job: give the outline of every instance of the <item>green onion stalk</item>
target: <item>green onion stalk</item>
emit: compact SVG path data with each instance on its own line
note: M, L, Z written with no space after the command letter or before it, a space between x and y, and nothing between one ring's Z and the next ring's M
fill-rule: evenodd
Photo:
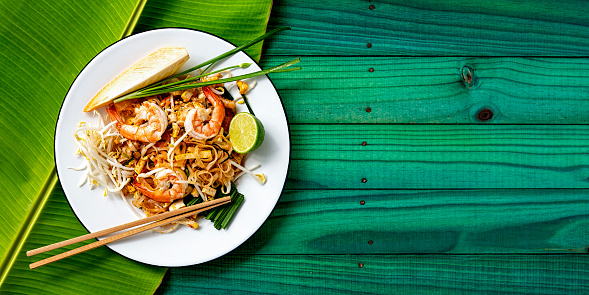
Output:
M184 71L140 89L120 97L114 100L115 103L131 99L146 97L170 92L190 89L205 86L236 81L251 78L262 75L300 70L300 67L290 67L300 62L300 57L273 67L255 72L218 80L202 82L197 81L204 76L235 68L247 68L252 64L244 63L228 67L205 74L204 73L215 63L230 56L263 40L270 36L282 31L290 29L289 27L281 27L273 30L240 46L226 52L220 55ZM206 65L210 66L198 76L187 79L166 84L161 84L172 79L185 75Z

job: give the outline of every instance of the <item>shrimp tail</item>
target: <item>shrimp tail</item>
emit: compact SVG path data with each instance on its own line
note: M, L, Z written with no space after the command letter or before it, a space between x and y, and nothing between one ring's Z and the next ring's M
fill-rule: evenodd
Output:
M109 116L112 121L116 121L118 123L115 123L117 129L121 128L122 125L124 121L123 120L123 119L119 113L116 109L114 104L111 104L106 107L107 112Z
M146 196L154 200L155 201L164 203L171 202L170 198L163 198L158 196L161 194L158 194L157 190L154 190L148 187L145 183L141 181L135 176L133 177L133 181L132 183L133 187Z

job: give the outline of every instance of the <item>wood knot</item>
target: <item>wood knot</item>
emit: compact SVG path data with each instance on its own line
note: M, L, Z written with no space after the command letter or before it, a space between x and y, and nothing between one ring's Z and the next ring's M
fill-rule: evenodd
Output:
M493 112L491 109L487 108L482 108L477 114L477 119L480 121L488 121L492 119L493 117Z
M471 67L467 66L463 66L462 69L461 74L463 81L466 85L472 85L474 80L474 71Z

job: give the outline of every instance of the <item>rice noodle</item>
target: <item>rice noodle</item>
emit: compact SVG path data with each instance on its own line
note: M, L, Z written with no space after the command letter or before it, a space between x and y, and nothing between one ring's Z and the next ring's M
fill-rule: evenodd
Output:
M82 122L74 132L78 149L78 155L84 158L84 164L71 169L84 172L79 185L88 184L89 190L98 186L105 189L105 194L115 194L120 196L126 205L138 216L137 208L141 209L148 216L160 214L170 210L171 200L181 200L189 195L207 201L214 199L218 192L230 194L234 181L244 174L251 174L259 183L261 179L250 171L258 167L246 169L241 165L244 155L233 152L232 144L227 137L228 130L221 128L216 136L206 139L192 138L184 127L185 116L190 109L200 105L209 106L200 88L195 88L191 94L184 97L177 93L127 101L116 105L114 109L120 114L126 124L134 124L140 128L149 126L145 119L135 115L138 107L145 99L163 108L162 116L166 116L168 124L160 140L153 142L141 142L125 138L117 129L116 121L104 122L111 117L104 117L95 111L97 122L90 124ZM156 201L154 194L169 190L175 187L182 188L180 195L163 202ZM192 217L155 230L161 232L171 232L183 223L196 229L195 217ZM224 93L211 87L211 91L219 95ZM223 74L231 76L230 71ZM228 114L237 112L233 110Z

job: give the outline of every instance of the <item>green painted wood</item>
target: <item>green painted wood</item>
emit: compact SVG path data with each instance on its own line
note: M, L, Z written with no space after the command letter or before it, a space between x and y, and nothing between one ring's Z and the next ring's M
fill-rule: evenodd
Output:
M589 58L554 58L498 57L482 58L458 57L319 57L302 57L303 70L270 75L278 89L286 108L289 122L294 123L482 123L476 116L481 109L490 108L494 113L493 118L485 123L502 124L585 124L589 122L589 65ZM266 67L276 65L289 58L282 56L264 56L261 64ZM464 67L469 67L472 81L467 84L462 74Z
M589 188L589 125L581 125L390 125L372 124L360 125L326 124L320 125L310 124L290 125L292 145L291 161L287 185L287 189L476 189L499 188Z
M585 255L500 255L496 253L560 253L569 249L586 250L588 200L587 131L587 119L588 75L589 30L586 25L587 2L575 1L557 4L545 1L492 2L458 1L339 1L275 1L269 27L290 26L294 29L265 42L264 68L301 55L304 70L271 76L284 102L291 128L293 152L287 188L271 217L254 236L230 254L201 266L171 269L158 292L162 294L283 293L462 294L564 294L587 293L587 261ZM485 125L475 119L477 111L486 106L495 111L493 119ZM474 70L474 85L466 85L461 75L465 64ZM393 123L465 123L473 125L389 125ZM529 58L533 56L582 56L586 58ZM516 125L515 124L576 124L572 126Z
M230 254L203 265L171 269L157 294L293 293L342 294L588 294L588 262L586 254L563 254L587 250L589 165L587 118L589 49L588 1L437 1L299 1L274 1L269 27L288 26L293 28L265 42L261 65L267 67L301 55L303 70L271 76L282 98L290 124L292 139L292 159L285 191L268 221L245 243ZM476 119L477 112L486 106L494 111L493 119L483 123ZM464 65L473 69L474 84L466 84L462 76Z
M497 189L493 190L288 190L284 192L277 206L269 218L256 234L233 253L246 255L307 254L352 254L461 253L473 254L482 253L533 253L544 254L586 252L589 245L589 197L589 190L581 189L548 190L544 189Z
M588 1L578 0L554 1L547 0L503 1L477 1L455 0L447 1L423 0L357 1L352 0L338 1L285 0L275 2L269 27L290 26L294 30L277 37L273 45L268 47L267 54L274 55L379 55L481 56L570 56L589 55L589 29L587 22Z
M156 294L185 294L189 293L212 294L242 293L247 294L520 294L589 294L589 262L585 256L577 255L317 255L229 255L201 266L170 269L170 277L181 276L185 278L182 282L176 281L172 283L165 281Z

